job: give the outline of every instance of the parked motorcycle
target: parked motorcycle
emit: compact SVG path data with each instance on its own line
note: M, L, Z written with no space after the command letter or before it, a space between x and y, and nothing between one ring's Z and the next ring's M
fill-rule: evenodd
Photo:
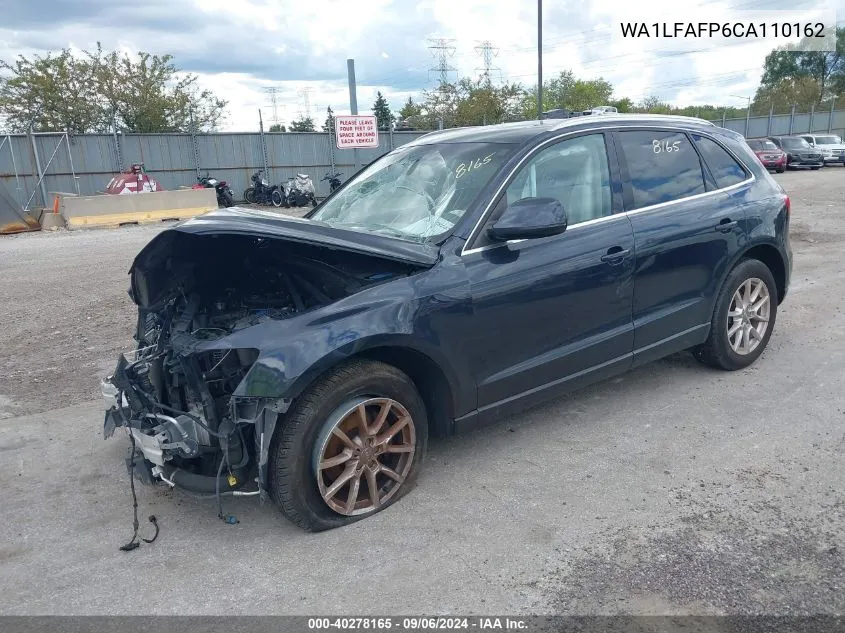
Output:
M270 185L268 181L262 177L263 170L259 170L250 177L253 185L244 191L244 200L249 203L268 204L272 204L277 207L281 207L284 203L284 193L278 185Z
M231 189L228 185L227 181L221 181L209 176L208 171L205 176L201 176L197 177L198 183L194 188L215 188L218 205L224 207L230 207L234 205L233 193Z
M289 179L284 188L284 205L286 208L293 207L300 207L305 206L310 202L312 206L317 207L314 185L309 175L305 174L297 174L294 178Z
M339 172L332 174L327 172L325 176L320 181L328 181L330 188L330 193L332 193L336 190L341 186L341 182L340 178L343 174Z

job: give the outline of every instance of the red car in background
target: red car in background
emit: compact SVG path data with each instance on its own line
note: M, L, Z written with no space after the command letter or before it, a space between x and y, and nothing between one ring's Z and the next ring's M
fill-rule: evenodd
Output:
M785 171L787 163L787 154L779 148L771 140L757 138L759 139L747 139L747 144L754 152L762 164L768 169L775 169L779 174Z

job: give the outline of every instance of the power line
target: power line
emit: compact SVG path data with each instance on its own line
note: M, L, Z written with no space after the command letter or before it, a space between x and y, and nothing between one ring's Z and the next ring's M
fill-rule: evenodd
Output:
M301 120L302 119L311 117L311 109L310 96L313 89L312 87L305 87L300 89L299 89L297 93L300 98L300 108L299 112Z

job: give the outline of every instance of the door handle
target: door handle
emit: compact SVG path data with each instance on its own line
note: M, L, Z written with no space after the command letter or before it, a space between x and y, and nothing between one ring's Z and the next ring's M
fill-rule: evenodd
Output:
M619 246L615 246L608 249L607 253L601 257L601 261L613 265L617 265L623 262L624 259L629 255L630 251L629 249L624 249Z
M738 222L727 219L723 219L717 226L716 224L715 230L721 232L726 233L731 231L738 226Z

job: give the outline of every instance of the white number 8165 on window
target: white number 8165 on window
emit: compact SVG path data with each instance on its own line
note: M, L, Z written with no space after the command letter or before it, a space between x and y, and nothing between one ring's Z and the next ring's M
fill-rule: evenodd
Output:
M681 141L677 140L672 142L665 140L653 140L653 152L657 154L664 152L672 152L679 151L679 145Z

